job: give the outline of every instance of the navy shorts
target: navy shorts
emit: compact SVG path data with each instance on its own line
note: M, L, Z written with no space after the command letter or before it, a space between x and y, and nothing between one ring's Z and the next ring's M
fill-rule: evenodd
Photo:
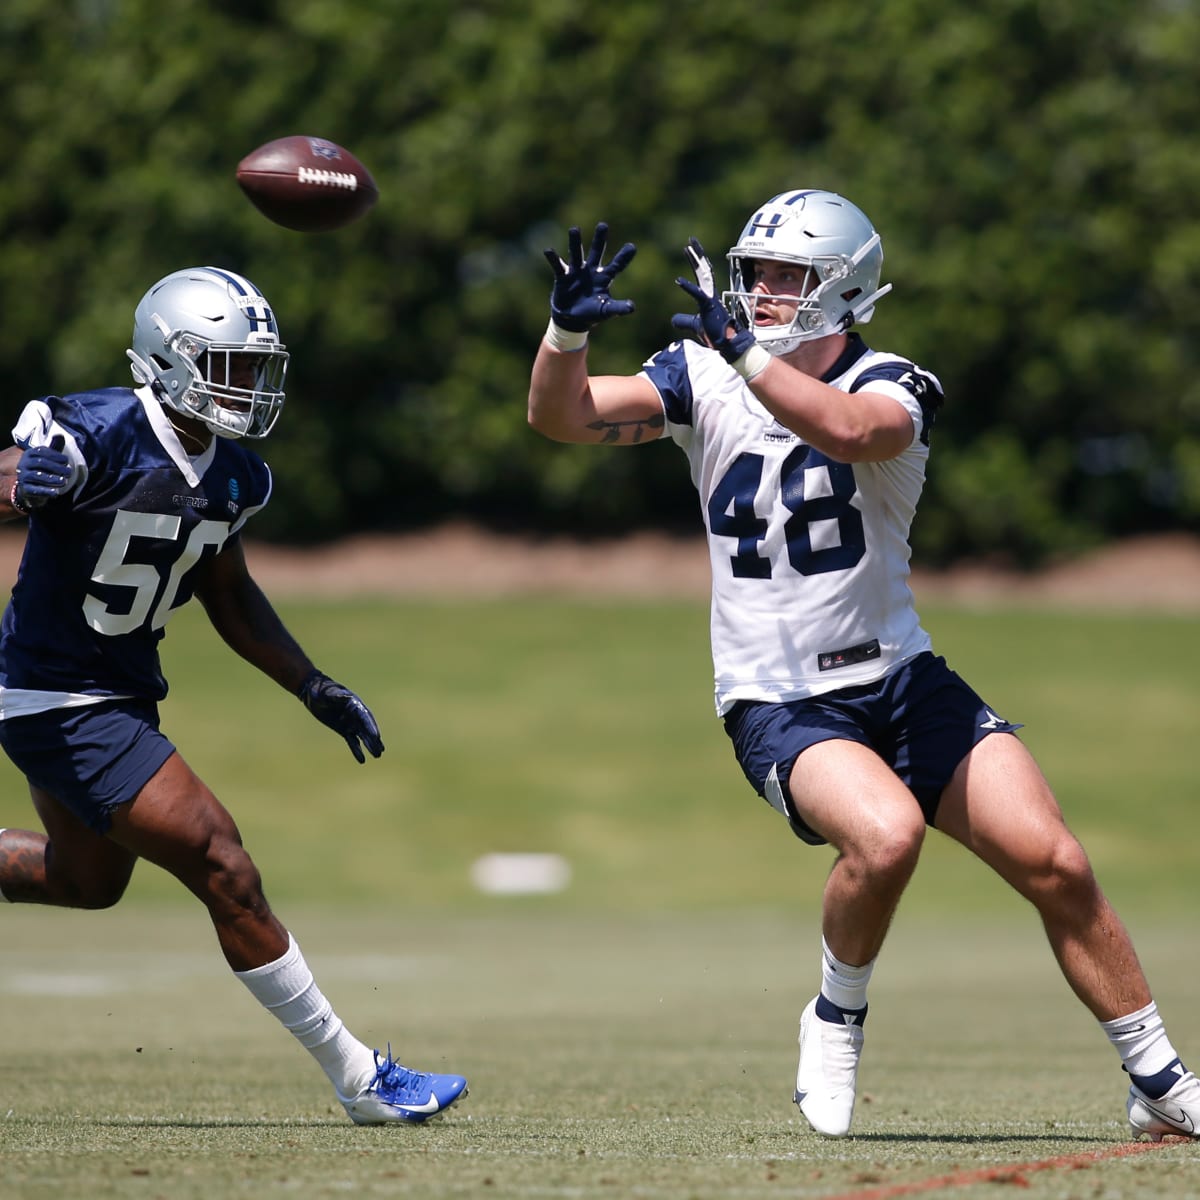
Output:
M789 788L790 775L799 753L824 740L846 739L874 749L916 797L928 824L932 825L942 793L960 762L978 742L992 732L1012 732L1022 727L1001 718L940 658L926 651L877 682L783 703L740 701L725 715L724 724L744 773L757 792L788 819L796 835L811 845L824 845L826 840L806 825L794 809Z
M176 749L160 731L157 705L148 701L116 700L0 720L0 742L8 756L31 784L49 793L90 828L103 835L110 829L113 809L134 799Z

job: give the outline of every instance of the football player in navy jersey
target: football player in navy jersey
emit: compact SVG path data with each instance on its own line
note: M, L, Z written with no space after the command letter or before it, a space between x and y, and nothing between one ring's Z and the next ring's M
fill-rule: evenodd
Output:
M467 1090L463 1077L413 1071L353 1038L318 988L297 944L272 911L233 818L159 729L158 703L168 693L157 650L170 614L196 595L216 630L234 651L302 701L313 716L343 737L359 763L384 752L376 720L359 697L318 670L290 634L247 570L241 536L245 524L271 497L271 472L246 443L267 436L280 413L288 357L268 302L250 281L229 271L206 267L177 271L153 285L136 307L130 358L135 385L43 398L28 403L13 429L14 445L0 453L0 519L29 518L25 551L0 633L0 743L27 780L44 831L0 830L0 895L8 901L96 909L118 903L140 857L170 872L205 904L228 964L260 1003L279 1018L324 1069L349 1115L356 1123L420 1122L451 1105Z
M706 528L712 577L711 631L716 707L747 779L807 844L830 844L837 851L823 897L821 987L801 1015L795 1100L813 1130L842 1137L851 1127L870 976L898 902L914 870L928 826L958 840L1035 906L1068 984L1104 1028L1131 1080L1126 1110L1134 1136L1198 1135L1200 1087L1169 1041L1128 934L1104 896L1041 771L1009 723L992 709L933 652L909 591L909 530L922 488L942 388L934 374L902 356L873 350L858 334L883 295L881 239L860 209L832 192L800 189L778 194L754 212L728 254L731 288L718 295L711 265L695 238L685 250L695 278L676 281L696 307L671 321L686 337L656 354L633 376L590 376L586 350L592 328L633 311L633 302L611 296L612 282L635 256L628 242L605 263L607 226L598 224L586 257L579 228L570 229L567 259L546 250L554 275L550 322L532 367L528 420L536 431L561 442L624 445L670 436L687 455Z

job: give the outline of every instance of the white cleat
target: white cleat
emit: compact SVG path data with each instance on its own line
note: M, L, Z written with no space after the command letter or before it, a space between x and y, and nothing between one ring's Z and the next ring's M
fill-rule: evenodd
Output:
M814 1131L830 1137L845 1137L850 1130L855 1100L856 1073L864 1039L862 1026L855 1024L837 1024L820 1019L815 1012L815 999L806 1006L801 1017L799 1038L800 1054L794 1100Z
M1151 1099L1135 1085L1131 1085L1126 1107L1132 1134L1135 1141L1145 1137L1154 1142L1160 1142L1165 1134L1195 1138L1200 1137L1200 1082L1192 1072L1186 1070L1174 1085L1161 1098Z

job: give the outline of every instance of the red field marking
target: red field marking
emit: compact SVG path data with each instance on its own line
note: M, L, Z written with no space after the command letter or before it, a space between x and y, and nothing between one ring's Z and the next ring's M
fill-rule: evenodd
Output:
M999 1166L959 1172L912 1183L889 1185L828 1196L823 1200L883 1200L929 1192L951 1187L961 1187L979 1183L1006 1184L1018 1187L1030 1187L1027 1175L1046 1170L1078 1170L1106 1160L1141 1154L1179 1144L1191 1139L1175 1138L1158 1142L1134 1142L1118 1145L1109 1150L1059 1157L1014 1166Z

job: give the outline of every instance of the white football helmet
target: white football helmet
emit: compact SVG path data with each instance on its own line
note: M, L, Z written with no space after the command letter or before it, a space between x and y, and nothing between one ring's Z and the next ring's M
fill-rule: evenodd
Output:
M152 286L135 308L132 347L127 352L136 382L150 386L161 403L183 415L200 420L212 433L229 438L263 438L272 430L285 400L283 386L289 356L280 340L273 310L255 285L240 275L211 266L175 271Z
M728 255L731 289L722 298L739 328L752 330L757 343L774 355L788 354L804 341L842 332L871 319L875 302L892 288L890 284L879 287L883 256L880 238L863 212L839 195L823 190L798 190L782 193L769 200L749 219ZM765 293L754 293L754 260L775 260L807 267L798 307L790 324L755 325L756 304Z

